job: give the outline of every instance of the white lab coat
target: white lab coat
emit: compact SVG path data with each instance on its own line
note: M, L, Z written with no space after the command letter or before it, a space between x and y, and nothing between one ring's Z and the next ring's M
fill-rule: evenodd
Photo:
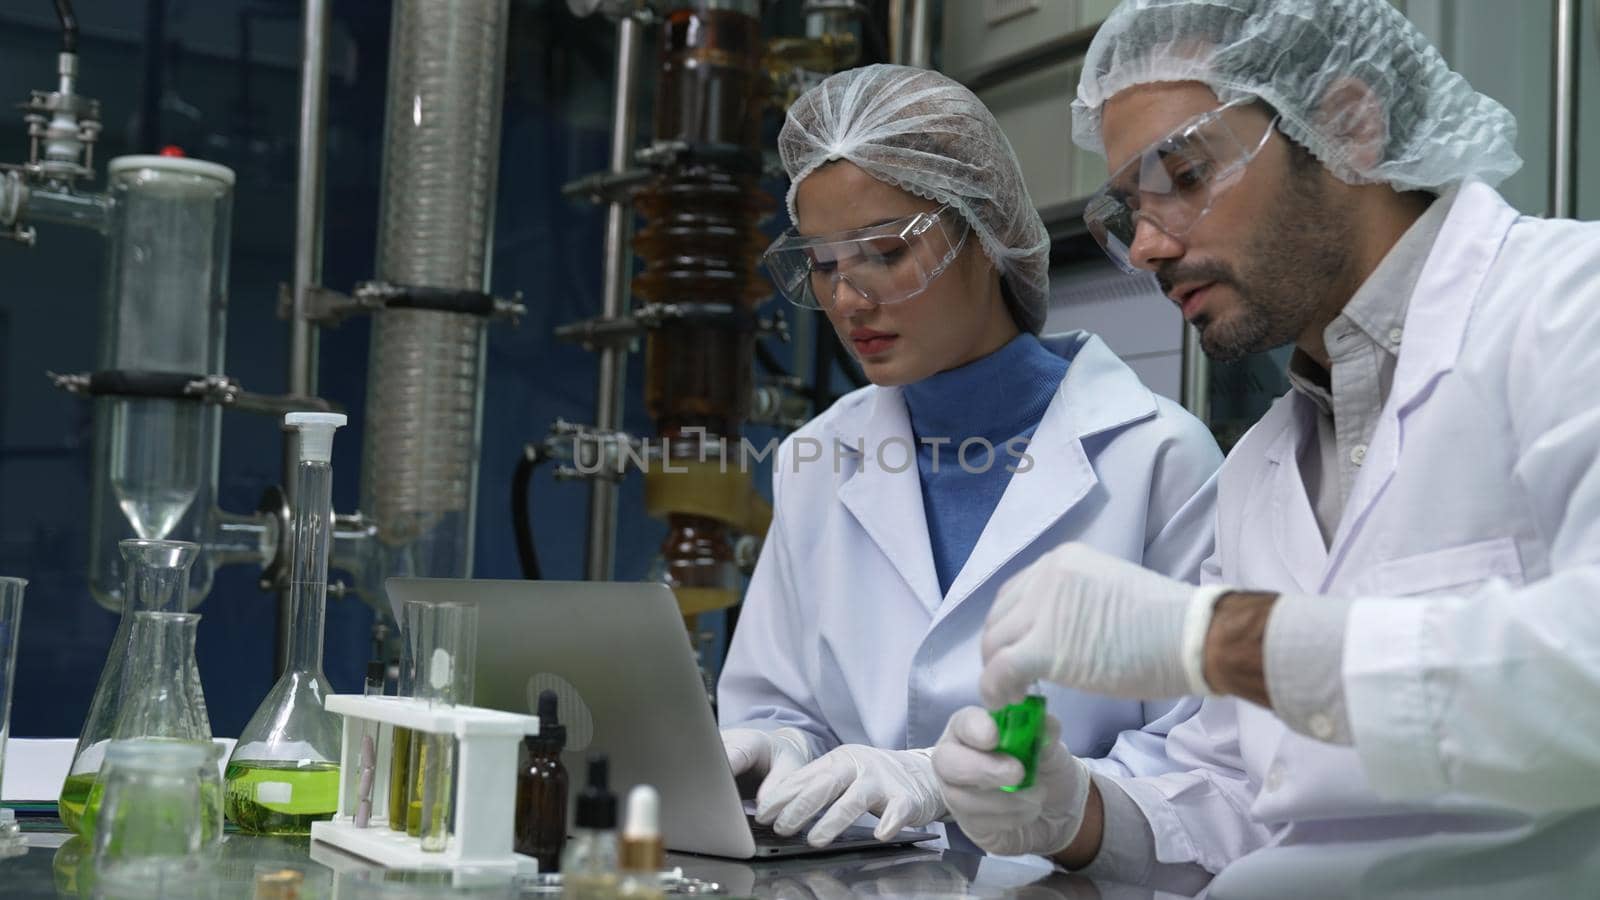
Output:
M1300 477L1296 454L1317 441L1311 401L1293 392L1280 400L1230 454L1220 474L1216 556L1207 562L1204 580L1256 589L1358 598L1348 620L1342 667L1355 748L1325 744L1289 730L1268 711L1243 701L1214 699L1170 733L1169 752L1190 762L1192 771L1122 783L1153 824L1158 859L1228 869L1212 883L1211 896L1367 896L1447 890L1454 896L1577 896L1573 889L1600 871L1600 493L1600 224L1521 218L1493 189L1475 182L1463 187L1433 247L1410 302L1394 383L1330 547L1324 544Z
M750 585L719 686L719 716L724 727L797 727L810 736L816 754L850 742L891 749L931 747L956 709L979 703L980 630L998 589L1011 576L1063 541L1080 541L1184 580L1194 580L1212 544L1213 481L1221 455L1207 430L1180 407L1151 393L1097 336L1075 332L1045 339L1045 346L1071 362L1028 447L1034 468L1016 472L949 593L941 597L934 566L907 410L900 389L870 386L852 393L786 440L777 453L774 478L774 519ZM1062 721L1068 746L1119 773L1170 770L1162 746L1165 732L1199 705L1194 701L1140 704L1051 687L1045 688L1050 711Z

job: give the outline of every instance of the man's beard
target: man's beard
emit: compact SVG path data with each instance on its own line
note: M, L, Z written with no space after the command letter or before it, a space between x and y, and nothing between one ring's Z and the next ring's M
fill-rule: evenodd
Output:
M1204 353L1219 361L1232 361L1297 340L1333 303L1331 298L1348 291L1353 252L1353 230L1347 213L1329 203L1318 172L1289 170L1285 194L1270 217L1259 223L1242 256L1243 273L1221 262L1164 265L1157 274L1165 292L1176 282L1212 282L1232 288L1238 299L1231 314L1220 320L1204 314L1195 319Z

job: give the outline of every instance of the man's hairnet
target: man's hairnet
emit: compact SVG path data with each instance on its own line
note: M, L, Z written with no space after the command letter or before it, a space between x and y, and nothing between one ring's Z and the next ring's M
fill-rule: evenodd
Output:
M797 221L794 196L805 177L828 162L846 159L877 179L960 212L1008 287L1011 311L1021 328L1034 334L1042 330L1047 311L1049 237L1025 187L1018 159L990 112L970 90L938 72L901 66L874 65L834 74L801 96L789 110L778 140L779 153L792 182L786 200L790 219Z
M1250 94L1272 105L1282 117L1280 129L1316 156L1335 176L1348 183L1387 183L1398 189L1438 190L1470 178L1496 185L1519 168L1522 161L1515 151L1516 121L1504 106L1475 90L1448 66L1422 33L1386 0L1124 0L1103 23L1088 51L1073 108L1073 139L1081 147L1105 154L1100 115L1107 100L1130 86L1159 82L1197 81L1209 85L1223 102Z

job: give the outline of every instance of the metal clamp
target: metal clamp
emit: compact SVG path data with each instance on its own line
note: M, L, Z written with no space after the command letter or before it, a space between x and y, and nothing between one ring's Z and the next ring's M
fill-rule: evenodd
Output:
M307 287L304 308L305 319L330 328L355 315L366 314L388 308L422 309L476 315L518 324L527 311L520 290L507 299L480 292L398 285L380 281L359 283L351 296L319 285ZM293 290L288 284L279 284L278 317L287 319L294 313Z
M278 416L293 411L336 412L336 406L323 398L292 395L269 395L245 391L238 381L228 376L118 370L90 373L45 373L55 387L80 396L111 396L200 402L248 412Z
M648 332L672 324L729 324L735 330L753 332L758 338L772 336L786 342L791 338L786 314L780 308L770 317L761 317L741 307L722 303L657 303L643 306L625 315L616 317L597 317L557 327L554 332L557 339L578 344L591 351L604 347L626 345Z
M791 431L800 427L808 421L812 401L804 392L805 384L802 379L790 375L763 379L753 392L751 410L747 419L748 423L773 425Z
M618 484L633 469L660 455L660 450L623 431L607 431L558 419L551 427L542 444L526 447L525 452L561 462L553 474L557 480L602 480Z

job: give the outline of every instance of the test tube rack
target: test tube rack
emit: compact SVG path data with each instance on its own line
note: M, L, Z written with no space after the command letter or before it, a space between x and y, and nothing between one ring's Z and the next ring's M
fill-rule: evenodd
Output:
M519 875L537 874L537 859L513 852L518 747L524 737L538 735L539 718L477 707L441 704L410 698L355 695L329 695L324 708L344 717L338 808L332 820L312 823L311 841L322 843L387 867L415 869L436 868L510 872ZM423 851L419 838L389 829L385 784L393 727L411 728L416 733L453 736L458 741L451 838L446 848L438 852ZM355 825L363 736L372 733L368 723L377 723L379 732L372 814L366 828Z

